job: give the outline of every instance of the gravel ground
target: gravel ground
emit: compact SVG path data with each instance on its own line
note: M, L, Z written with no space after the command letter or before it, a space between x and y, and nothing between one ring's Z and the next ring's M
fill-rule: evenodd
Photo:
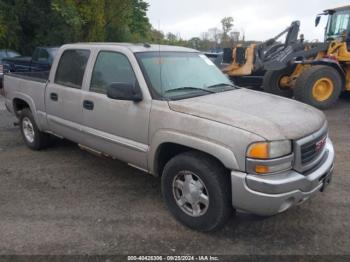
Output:
M52 147L42 152L33 152L24 146L18 128L13 126L14 118L3 108L3 99L0 98L0 254L177 254L321 254L350 254L350 96L342 98L334 109L326 111L330 127L330 135L335 145L337 157L333 181L325 193L320 193L305 203L282 214L267 218L244 214L239 214L229 222L227 226L218 232L208 234L195 232L179 224L168 212L162 200L159 180L136 170L120 162L97 157L81 150L75 144L65 141L59 141Z

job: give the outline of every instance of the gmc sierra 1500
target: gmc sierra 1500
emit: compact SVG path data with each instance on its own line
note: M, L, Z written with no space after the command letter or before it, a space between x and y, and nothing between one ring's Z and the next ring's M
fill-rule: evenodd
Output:
M284 211L304 201L317 192L322 191L330 181L333 168L334 152L332 143L328 136L327 122L322 112L305 104L272 95L235 87L206 56L195 50L179 47L108 43L65 44L58 52L48 77L16 74L5 75L4 85L7 108L19 118L20 127L24 141L31 149L40 150L48 145L50 135L64 137L77 143L83 148L124 161L153 175L161 177L163 197L172 214L185 225L198 230L208 231L223 226L235 209L262 215L273 215Z

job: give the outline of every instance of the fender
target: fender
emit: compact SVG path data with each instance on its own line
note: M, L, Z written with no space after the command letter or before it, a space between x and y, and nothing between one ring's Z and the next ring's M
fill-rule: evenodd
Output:
M344 71L342 67L339 63L338 61L328 58L322 58L322 59L311 61L306 61L302 63L304 64L319 65L323 65L330 66L337 70L340 75L342 79L343 83L345 83L346 76L346 72Z
M172 143L192 148L203 152L213 156L223 163L225 167L231 170L235 170L239 169L238 163L234 154L228 147L219 144L214 141L211 141L207 139L192 136L192 135L171 130L164 130L164 129L157 132L153 137L151 143L149 152L148 161L149 170L151 174L155 174L155 166L156 162L157 152L161 145L165 143Z
M35 121L40 131L41 129L41 127L39 119L37 113L36 107L34 101L29 95L19 92L15 91L12 95L11 99L12 101L12 106L14 110L14 100L16 99L20 99L24 101L28 104L31 111L33 115Z

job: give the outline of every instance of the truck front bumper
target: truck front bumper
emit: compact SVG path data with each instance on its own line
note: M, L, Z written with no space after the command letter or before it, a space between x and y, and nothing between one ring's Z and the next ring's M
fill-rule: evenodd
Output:
M325 186L329 183L332 174L335 156L333 146L331 140L327 138L326 149L324 155L317 167L307 174L302 174L292 170L280 174L268 175L262 175L258 176L235 171L231 171L232 195L232 202L235 209L259 215L268 216L280 213L294 206L303 202L316 193L323 190Z

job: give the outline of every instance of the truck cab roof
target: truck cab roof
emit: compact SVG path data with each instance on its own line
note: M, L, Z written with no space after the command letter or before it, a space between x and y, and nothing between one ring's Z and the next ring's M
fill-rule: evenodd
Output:
M184 47L165 45L152 44L144 43L116 43L118 42L104 43L93 42L91 43L82 43L68 44L63 46L63 48L67 49L68 48L86 48L106 46L113 47L123 47L128 49L132 52L134 53L141 52L156 52L160 51L162 52L166 51L171 52L200 52L197 50L193 49Z
M345 6L340 6L332 8L331 8L324 10L324 13L327 13L339 11L350 9L350 5L343 5Z

